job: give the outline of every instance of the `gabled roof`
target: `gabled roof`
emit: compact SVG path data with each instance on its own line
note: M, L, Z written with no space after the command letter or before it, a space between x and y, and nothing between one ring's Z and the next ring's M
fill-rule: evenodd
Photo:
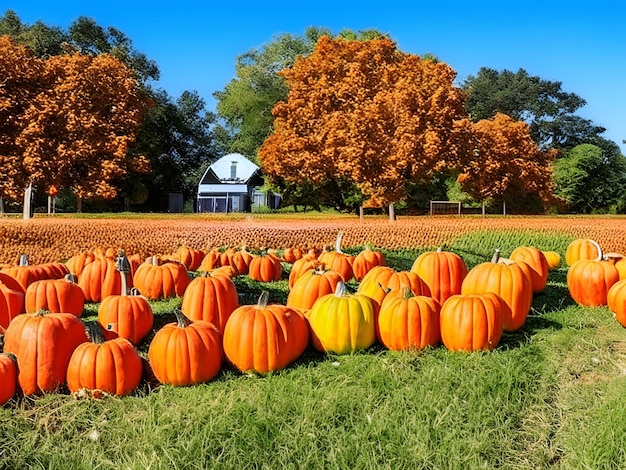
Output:
M247 183L260 169L257 165L244 156L238 153L231 153L220 158L207 168L200 181L200 185L206 184L227 183ZM235 176L234 180L232 177L234 172Z

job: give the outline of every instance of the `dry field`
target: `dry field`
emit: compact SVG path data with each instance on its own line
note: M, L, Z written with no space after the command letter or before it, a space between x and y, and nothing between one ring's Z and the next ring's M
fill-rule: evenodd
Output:
M342 247L370 245L393 250L417 248L432 248L451 243L458 237L474 231L507 230L517 233L525 231L548 233L564 233L576 238L591 238L599 242L605 251L626 253L626 218L608 217L402 217L392 223L385 217L367 217L361 222L358 217L336 216L306 218L298 215L274 217L261 215L208 218L191 215L114 218L77 218L38 216L28 221L7 217L0 218L0 263L6 264L15 263L21 253L28 253L31 264L54 261L62 261L79 252L110 248L124 248L127 253L144 256L174 252L180 244L201 249L230 246L237 247L246 246L250 249L272 248L283 249L287 247L318 248L333 244L339 231L343 233Z

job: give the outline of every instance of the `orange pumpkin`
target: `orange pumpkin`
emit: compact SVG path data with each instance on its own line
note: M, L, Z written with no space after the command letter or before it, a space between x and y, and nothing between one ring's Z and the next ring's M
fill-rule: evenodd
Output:
M387 294L390 290L407 286L410 288L414 295L430 296L430 290L426 283L414 272L406 271L396 271L392 268L385 266L376 266L369 271L360 283L356 293L365 295L373 299L380 305Z
M221 253L215 248L207 252L204 257L199 267L198 266L198 271L203 272L209 271L218 267L222 267L220 257Z
M324 251L317 257L318 261L324 265L326 269L334 270L340 274L344 282L348 282L354 278L353 266L354 256L344 253L341 249L341 242L343 234L341 231L337 237L334 251Z
M128 340L120 337L106 341L98 323L90 323L89 330L92 341L80 344L73 352L70 358L67 370L67 381L68 389L73 393L83 388L90 391L102 391L112 395L123 396L130 394L136 389L141 381L143 373L143 365L142 360L132 343Z
M279 258L272 254L263 255L254 257L250 263L248 275L252 279L261 282L271 282L280 280L282 275L282 266Z
M289 289L292 289L295 283L299 277L308 272L315 269L321 265L317 259L306 257L300 259L295 261L292 266L290 271L288 283Z
M251 261L256 256L244 249L234 252L230 260L230 266L233 267L236 272L241 275L245 275L248 274Z
M138 267L135 273L134 286L142 295L151 300L164 299L176 297L182 297L186 289L190 282L190 279L185 266L177 262L165 262L159 266L157 258L152 257Z
M287 263L292 264L303 257L304 253L302 249L298 247L288 247L283 250L283 260Z
M532 289L534 293L542 292L545 288L548 278L550 268L547 260L543 252L537 248L530 246L521 246L514 249L508 258L515 261L524 261L531 269L531 279Z
M71 355L78 345L88 340L84 325L81 320L71 313L50 313L42 311L32 314L24 314L16 316L6 329L4 341L4 352L14 353L18 360L18 383L25 396L48 392L54 392L65 383L67 368Z
M120 295L122 287L120 277L116 267L116 261L108 257L99 256L95 258L93 262L86 265L79 278L78 284L83 291L86 302L100 302L106 297L110 295ZM131 283L130 274L127 274L127 284Z
M20 284L8 275L0 273L0 333L7 327L13 318L25 311L25 295Z
M65 263L70 273L74 275L77 280L84 269L84 267L88 264L94 261L96 255L92 252L84 252L71 256Z
M460 293L463 281L468 271L467 267L463 259L455 253L439 249L436 251L431 251L425 252L418 256L412 266L410 271L417 274L427 285L430 291L430 295L434 298L441 304L450 296Z
M441 339L446 348L452 351L467 351L492 350L498 346L502 335L506 306L502 299L494 293L485 293L481 294L460 294L449 297L441 307L440 318L440 325Z
M354 277L357 281L361 281L368 272L375 266L385 266L385 258L383 253L377 250L372 250L370 246L366 246L365 249L358 253L354 259L352 265Z
M35 265L28 265L28 255L20 255L19 266L13 266L2 268L0 272L7 274L18 281L24 292L30 284L38 280L47 279L55 279L62 278L67 274L69 274L69 270L65 264L57 262L44 263Z
M198 269L202 262L205 256L205 254L202 250L186 246L179 246L174 254L175 259L179 260L186 268L189 271L194 271Z
M17 359L15 355L10 353L0 353L0 406L2 406L6 403L16 394L18 381Z
M167 324L156 332L150 344L148 351L148 358L153 374L159 382L176 386L185 386L204 383L215 377L221 369L223 354L222 337L218 328L211 323L203 321L192 322L177 310L176 312L177 322Z
M232 312L239 306L239 299L236 287L230 277L223 275L211 275L207 273L192 280L185 291L182 301L181 311L188 318L193 321L198 320L202 320L213 323L216 326L223 332L227 321Z
M584 239L577 239L571 242L566 249L565 258L567 266L571 266L572 264L580 259L597 259L599 254L601 256L602 251L599 245L596 241L589 239Z
M303 315L294 309L278 304L268 304L268 292L264 291L256 305L247 305L241 306L234 311L229 318L224 329L223 342L224 352L229 361L241 371L246 372L250 371L262 374L283 369L297 359L307 347L309 340L309 328Z
M386 297L381 304L377 324L377 338L384 346L391 350L423 349L428 346L436 346L440 340L440 303L431 297L421 296L414 296L408 287L403 287L403 296L391 298Z
M500 296L508 307L505 311L504 320L504 330L509 331L516 331L524 324L531 307L533 294L528 265L524 266L522 261L513 261L499 258L499 250L496 250L494 256L490 262L482 263L472 268L464 279L461 290L461 294L482 294L492 292Z
M626 279L621 279L612 285L609 289L607 295L607 303L609 310L613 313L615 317L622 326L626 327Z
M42 310L47 310L54 313L71 313L78 317L82 315L84 307L85 299L83 291L78 284L75 283L71 274L62 279L47 279L36 281L28 286L25 295L25 309L27 313L32 313Z
M299 277L289 292L286 303L287 307L309 310L317 299L323 296L334 292L338 283L342 281L341 276L337 272L330 270L317 269L311 270Z
M607 305L607 298L608 292L612 285L619 281L619 273L612 262L603 260L601 250L596 259L580 259L572 264L567 271L567 284L568 290L571 296L579 305L596 307Z

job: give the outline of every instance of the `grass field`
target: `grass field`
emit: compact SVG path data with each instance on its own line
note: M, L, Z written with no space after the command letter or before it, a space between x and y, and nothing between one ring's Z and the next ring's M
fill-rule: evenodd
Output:
M379 345L348 356L324 355L309 349L288 369L265 376L242 374L227 366L208 384L182 388L144 383L132 397L79 400L66 392L13 400L0 410L0 468L13 469L31 468L114 469L218 468L441 469L605 469L626 468L626 331L606 308L582 308L568 296L565 265L551 272L546 291L535 295L530 315L521 330L505 334L497 350L489 353L451 353L442 346L421 351L391 352ZM505 254L522 244L563 253L573 238L602 232L618 236L626 219L564 219L559 223L508 218L506 227L474 219L451 219L433 232L446 234L459 224L458 235L443 241L449 250L459 253L470 267L488 259L496 246ZM239 293L251 299L267 288L274 302L285 302L287 291L286 280L264 285L242 277L235 279ZM438 244L389 248L373 243L384 251L389 266L406 271L420 253ZM153 302L157 326L170 321L180 299ZM357 224L340 226L348 234L345 251L357 253L368 240L356 240ZM624 229L611 246L602 240L607 250L618 251L625 238ZM88 320L96 315L98 304L89 304L83 317ZM433 219L411 220L412 225L425 225L437 225ZM318 226L332 242L336 230ZM236 223L227 222L219 231L238 230ZM17 232L12 223L0 224L0 230ZM288 222L287 235L292 236L299 228ZM22 228L22 241L28 247L28 228ZM150 336L138 349L145 356ZM267 222L247 221L258 228ZM190 221L171 223L178 229ZM369 221L363 225L390 227ZM403 236L410 232L392 228ZM200 231L211 232L202 223ZM355 280L348 287L356 290Z

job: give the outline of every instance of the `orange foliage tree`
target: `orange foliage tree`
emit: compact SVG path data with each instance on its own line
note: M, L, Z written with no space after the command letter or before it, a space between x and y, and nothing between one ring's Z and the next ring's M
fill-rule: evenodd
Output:
M280 72L289 87L288 99L274 106L274 132L259 149L259 157L264 173L276 181L282 180L297 184L309 181L318 184L325 180L343 178L354 182L366 198L365 205L375 207L401 200L404 196L407 181L424 178L457 160L459 146L456 121L466 116L463 106L463 92L452 84L456 74L447 64L400 52L393 41L387 38L364 41L333 39L322 36L311 55L297 59L293 66Z
M552 164L558 152L555 150L541 151L530 135L530 128L526 123L514 120L505 114L497 113L493 118L481 120L473 124L463 120L467 136L471 136L465 142L466 148L460 153L465 156L461 161L461 171L458 180L463 190L477 200L493 199L505 201L505 195L512 197L522 194L534 194L544 201L548 201L554 198L552 191Z
M149 102L141 91L133 72L120 61L107 54L92 56L75 53L70 55L53 56L45 62L44 78L45 86L26 110L23 118L28 124L17 140L23 149L23 164L33 183L41 183L47 187L64 187L72 189L79 198L98 196L106 199L114 197L118 193L114 183L130 169L147 171L147 159L139 158L129 161L126 154L129 146L134 140Z
M35 57L27 48L18 45L8 36L0 36L0 198L8 200L19 200L27 183L28 175L24 172L21 164L22 158L22 151L17 143L17 139L25 127L22 117L27 107L33 100L39 89L43 67L43 62Z

